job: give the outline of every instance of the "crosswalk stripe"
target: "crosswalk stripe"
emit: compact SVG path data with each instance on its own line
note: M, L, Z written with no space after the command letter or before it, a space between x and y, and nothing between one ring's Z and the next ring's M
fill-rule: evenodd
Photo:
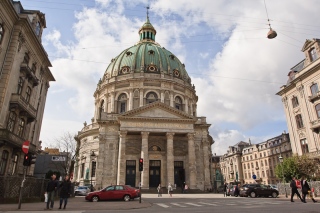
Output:
M211 203L199 202L201 204L215 206L217 206L217 204Z
M229 204L225 204L231 206L235 205L237 204L230 203Z
M157 205L162 206L160 207L168 208L169 206L161 203L157 203Z
M177 203L170 203L173 205L181 207L188 207Z
M184 203L186 204L199 207L203 205L200 205L192 203Z

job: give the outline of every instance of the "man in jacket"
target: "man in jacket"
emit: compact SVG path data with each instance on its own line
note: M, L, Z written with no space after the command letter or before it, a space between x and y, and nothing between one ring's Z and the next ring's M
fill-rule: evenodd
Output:
M302 194L303 202L306 203L306 197L309 193L309 190L311 194L311 190L310 187L308 183L305 179L306 178L302 177L301 182L302 190ZM312 201L315 203L318 202L311 196Z
M48 201L46 205L46 209L49 209L49 203L50 205L50 209L52 209L54 205L54 200L55 192L58 186L58 181L56 179L56 174L54 174L51 176L51 180L48 182L46 190L45 194L46 193L48 197Z
M65 209L68 201L68 197L70 196L71 192L71 183L69 179L69 176L67 175L66 174L65 179L60 185L59 188L61 188L60 193L60 205L59 209L61 209L63 202L64 200L64 205L63 209Z
M297 189L296 180L296 179L297 178L293 177L290 184L291 190L291 202L295 202L293 200L294 195L297 194L297 195L303 203L304 201L301 197Z

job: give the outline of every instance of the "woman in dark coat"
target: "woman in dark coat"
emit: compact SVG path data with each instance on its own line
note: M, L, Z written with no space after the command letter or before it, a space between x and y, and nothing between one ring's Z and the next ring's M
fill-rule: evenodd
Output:
M303 194L302 198L304 203L306 203L306 196L309 192L310 191L311 191L310 187L308 183L303 176L301 180L302 194ZM314 203L318 201L314 200L314 199L311 195L311 198Z
M64 205L63 209L65 209L67 204L68 198L70 196L71 192L71 183L69 179L69 176L67 175L66 174L65 179L60 185L59 188L61 189L60 192L60 206L59 208L60 210L63 203L64 200Z

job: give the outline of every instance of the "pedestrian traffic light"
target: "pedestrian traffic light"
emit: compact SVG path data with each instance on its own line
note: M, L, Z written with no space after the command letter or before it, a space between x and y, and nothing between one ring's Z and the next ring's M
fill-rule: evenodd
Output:
M143 158L140 158L139 161L139 171L143 171Z
M27 154L24 155L23 165L25 166L29 166L30 165L29 162L29 155Z

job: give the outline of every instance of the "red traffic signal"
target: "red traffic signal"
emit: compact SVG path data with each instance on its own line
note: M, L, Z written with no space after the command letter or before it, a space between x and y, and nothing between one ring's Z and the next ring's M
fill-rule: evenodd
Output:
M139 171L143 171L143 158L140 158L139 161Z
M36 155L34 155L30 153L26 154L25 153L24 158L23 165L26 166L31 166L31 164L35 164Z
M30 166L29 161L29 155L27 154L25 154L24 157L23 165L26 166Z

